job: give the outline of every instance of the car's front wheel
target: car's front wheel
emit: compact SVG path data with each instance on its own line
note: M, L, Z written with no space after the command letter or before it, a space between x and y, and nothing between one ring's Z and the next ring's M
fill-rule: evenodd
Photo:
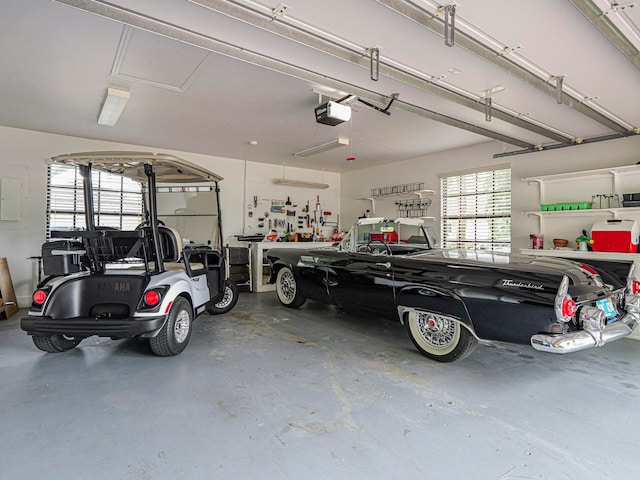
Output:
M285 306L291 308L297 308L305 303L306 299L299 290L293 271L289 267L283 266L278 272L276 278L276 290L279 301Z
M224 294L223 298L217 303L207 309L207 312L213 315L223 314L228 312L233 309L237 302L238 298L238 291L237 287L235 283L232 279L228 279L225 283L225 287Z
M470 353L477 343L477 339L464 327L457 321L448 317L429 312L411 311L408 315L406 322L408 332L413 343L421 353L431 359L442 362L450 362L462 359Z
M174 301L170 310L167 320L158 335L150 339L150 347L154 354L158 356L174 356L180 354L186 347L190 338L192 327L193 316L190 302L185 297L177 297Z
M48 353L59 353L67 351L76 347L81 341L81 339L77 339L63 335L42 336L36 335L32 335L32 341L37 348Z

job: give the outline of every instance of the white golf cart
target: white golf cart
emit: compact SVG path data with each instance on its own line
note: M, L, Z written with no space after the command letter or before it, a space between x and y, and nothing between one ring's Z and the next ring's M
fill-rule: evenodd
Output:
M228 266L219 246L222 239L218 183L222 178L206 169L170 155L138 152L89 152L54 156L53 162L77 166L82 177L85 212L94 212L86 215L86 230L51 231L51 237L57 240L44 243L42 250L44 277L33 295L32 304L27 316L22 319L21 328L30 334L36 347L47 352L62 352L76 347L82 339L95 335L115 339L137 337L148 338L152 352L160 356L172 356L181 353L189 342L194 318L205 311L214 314L226 313L236 305L238 289L228 275ZM118 174L141 183L144 202L144 221L134 230L127 231L96 226L92 178L92 170ZM188 226L189 219L202 230L203 218L190 213L181 216L185 209L175 208L176 215L159 216L158 206L160 192L181 192L174 205L180 207L185 194L195 196L200 192L207 192L214 225L209 229L216 237L200 244L191 243L183 245L183 237L173 226ZM162 203L172 203L165 198Z

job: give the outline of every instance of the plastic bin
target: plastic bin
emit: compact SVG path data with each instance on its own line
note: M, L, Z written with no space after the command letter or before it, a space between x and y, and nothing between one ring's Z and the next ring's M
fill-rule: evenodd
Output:
M546 204L541 204L541 211L560 211L579 210L592 209L592 202L562 202L564 203Z

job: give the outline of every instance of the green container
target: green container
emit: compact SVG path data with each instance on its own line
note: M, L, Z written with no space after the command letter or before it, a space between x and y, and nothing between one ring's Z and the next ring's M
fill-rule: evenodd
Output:
M570 203L566 203L562 205L564 205L564 210L584 210L593 208L591 202L574 202Z
M546 212L560 211L581 210L591 209L592 207L591 202L564 202L566 203L543 204L540 205L541 211Z

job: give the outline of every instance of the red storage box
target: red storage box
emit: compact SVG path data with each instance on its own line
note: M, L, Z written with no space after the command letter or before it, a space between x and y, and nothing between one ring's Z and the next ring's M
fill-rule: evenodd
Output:
M592 228L591 237L593 240L592 251L601 252L637 253L640 233L638 225L634 220L608 220L595 223Z
M377 240L392 243L397 243L398 241L398 236L397 232L393 231L395 232L375 233L371 233L370 238L371 241Z

